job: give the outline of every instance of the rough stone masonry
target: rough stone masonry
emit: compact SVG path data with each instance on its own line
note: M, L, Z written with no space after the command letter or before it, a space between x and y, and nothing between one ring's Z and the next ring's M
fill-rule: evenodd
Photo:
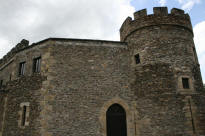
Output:
M189 15L185 14L183 10L173 8L169 14L167 7L154 7L152 15L147 15L146 9L141 10L134 13L134 19L129 17L125 20L120 29L121 42L97 40L51 38L29 45L28 41L24 39L6 55L0 61L0 136L205 136L205 98L199 64L193 40L193 31Z

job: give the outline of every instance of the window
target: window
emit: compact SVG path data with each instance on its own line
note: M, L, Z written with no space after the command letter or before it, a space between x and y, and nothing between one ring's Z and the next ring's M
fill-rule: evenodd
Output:
M22 116L21 125L24 126L25 126L26 118L27 106L24 105L22 109Z
M136 54L135 57L135 63L138 64L140 63L140 58L139 54Z
M40 72L41 62L41 57L37 57L39 58L35 58L33 61L33 72L35 73L39 73Z
M187 78L182 78L182 84L184 89L189 89L190 88L189 85L189 79Z
M19 76L26 74L25 73L25 62L21 62L19 65Z
M0 80L0 88L1 88L3 84L3 80Z
M20 119L18 121L18 126L23 129L27 126L29 126L29 120L28 122L30 110L30 103L28 102L22 102L20 105L20 112L19 110L20 117L19 115Z
M118 104L114 104L110 106L106 113L107 129L107 136L127 136L127 132L126 117L126 113L123 107Z

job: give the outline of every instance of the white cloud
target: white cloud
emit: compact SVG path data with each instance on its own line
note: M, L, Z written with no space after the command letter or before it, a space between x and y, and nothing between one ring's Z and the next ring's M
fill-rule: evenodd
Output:
M200 2L200 0L176 0L183 6L181 8L185 10L190 11L193 7L195 4L199 4Z
M165 6L167 1L165 0L160 0L158 1L160 5L161 6Z
M186 0L176 0L181 4Z
M201 71L204 81L205 84L205 21L203 21L195 25L193 31L194 29L194 40L195 44L199 59L199 62L201 67Z
M10 48L8 45L10 44L8 39L0 38L0 46L1 44L0 48L1 46L0 53L1 54L5 54Z
M0 22L0 58L4 55L14 46L24 38L29 40L31 42L36 42L44 39L50 37L77 38L101 39L112 40L119 40L119 30L121 25L127 16L131 16L135 10L131 5L129 0L88 0L49 0L28 0L24 1L20 0L12 1L14 0L6 0L0 2L0 20L5 20ZM2 34L5 37L1 37Z
M189 10L191 10L195 3L192 1L190 1L188 2L182 6L182 9Z

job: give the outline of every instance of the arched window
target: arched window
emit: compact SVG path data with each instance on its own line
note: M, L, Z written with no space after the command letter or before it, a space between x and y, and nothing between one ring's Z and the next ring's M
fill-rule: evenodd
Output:
M126 117L126 113L122 106L121 106L118 104L114 104L112 105L108 108L108 109L106 113L107 135L108 136L127 136L127 132Z

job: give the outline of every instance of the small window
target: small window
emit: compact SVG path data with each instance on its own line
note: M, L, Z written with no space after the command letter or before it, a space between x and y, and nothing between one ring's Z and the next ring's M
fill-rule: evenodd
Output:
M189 89L189 79L187 78L182 78L182 82L184 90L185 89Z
M21 62L19 65L19 76L26 74L25 73L25 62Z
M136 64L139 64L140 62L140 58L139 54L136 54L135 56L135 60Z
M25 126L26 118L27 106L24 105L22 109L22 118L21 125L24 126Z
M0 88L1 88L3 84L3 80L0 80Z
M18 122L18 126L23 129L27 126L29 126L29 120L28 122L29 118L30 107L30 103L28 102L24 102L20 104L20 112L19 110L20 117L19 115L20 118Z
M41 57L37 57L39 58L35 58L33 61L33 72L35 73L39 73L40 72L41 62Z

